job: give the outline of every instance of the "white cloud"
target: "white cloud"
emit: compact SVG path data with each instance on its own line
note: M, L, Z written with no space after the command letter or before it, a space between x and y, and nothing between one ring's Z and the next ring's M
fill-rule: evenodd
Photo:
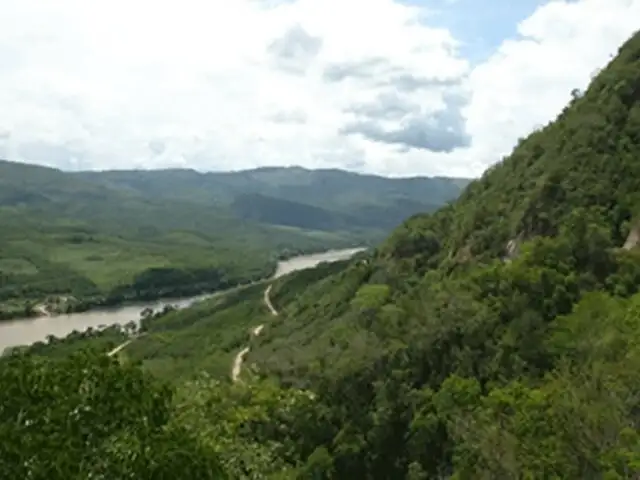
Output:
M606 64L625 40L640 27L640 0L583 0L567 2L554 1L542 6L519 26L520 38L504 42L496 53L485 63L476 67L470 75L470 88L473 92L473 98L466 112L467 126L474 140L474 147L470 150L480 161L479 169L498 154L508 154L517 138L524 136L537 126L544 124L555 117L569 101L572 89L585 89L593 73Z
M457 41L447 30L429 27L429 11L390 0L297 0L293 1L223 0L92 0L20 0L0 0L3 22L0 37L0 154L12 159L53 164L68 168L113 168L187 166L202 169L233 169L272 164L300 164L311 167L345 167L386 174L476 174L509 150L518 137L554 116L565 104L572 88L584 86L593 70L602 65L635 28L633 19L640 18L640 0L584 0L570 3L555 2L542 7L520 25L521 39L507 41L483 64L473 67L456 53Z

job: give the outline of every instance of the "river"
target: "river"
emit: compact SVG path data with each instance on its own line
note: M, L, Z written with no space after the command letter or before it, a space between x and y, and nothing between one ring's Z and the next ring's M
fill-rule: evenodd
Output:
M132 321L139 322L141 311L146 308L158 310L169 304L183 308L212 295L202 295L194 297L175 299L165 299L147 303L132 304L106 309L98 309L89 311L56 316L19 319L0 322L0 355L5 348L20 345L26 345L45 340L48 335L63 337L75 330L83 331L91 327L95 328L104 325L119 324L123 325ZM322 262L332 262L346 259L365 249L355 248L356 249L331 250L314 254L297 256L279 262L273 278L277 278L292 272L313 267Z

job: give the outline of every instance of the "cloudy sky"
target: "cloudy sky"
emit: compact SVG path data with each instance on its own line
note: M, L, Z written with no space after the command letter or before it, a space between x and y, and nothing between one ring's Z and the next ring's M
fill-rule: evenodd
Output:
M64 169L151 168L185 166L201 170L226 170L268 165L302 165L308 167L337 167L386 175L440 175L475 176L509 152L517 139L555 116L568 100L572 88L584 88L592 75L640 25L640 0L581 0L563 1L519 0L221 0L0 0L0 158L57 166Z

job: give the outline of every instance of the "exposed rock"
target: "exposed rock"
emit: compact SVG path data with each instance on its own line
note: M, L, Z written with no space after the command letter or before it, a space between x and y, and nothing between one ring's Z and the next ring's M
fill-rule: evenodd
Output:
M636 223L634 227L631 228L628 236L622 248L625 250L630 250L637 246L640 242L640 223Z
M519 247L521 239L520 240L519 236L509 240L506 245L505 249L505 253L502 257L503 262L509 262L516 258L519 254Z

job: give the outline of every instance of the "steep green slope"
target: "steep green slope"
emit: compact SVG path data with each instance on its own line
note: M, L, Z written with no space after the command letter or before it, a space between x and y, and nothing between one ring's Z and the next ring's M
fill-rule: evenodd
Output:
M433 310L431 295L451 300L452 292L460 291L460 298L471 297L485 305L504 293L533 281L539 281L537 303L558 302L556 306L540 305L545 321L568 312L584 291L604 289L628 296L636 291L636 251L620 251L637 222L640 211L640 58L640 37L636 36L627 43L614 61L596 77L585 94L575 98L553 122L521 141L512 154L469 185L457 201L433 214L416 215L405 222L378 248L377 255L366 264L354 264L333 281L335 289L312 291L287 304L293 319L316 317L318 308L324 312L318 322L310 323L308 335L324 355L331 336L326 329L328 323L344 324L344 314L356 324L365 320L360 315L358 290L364 299L366 290L377 291L377 301L392 308L424 308L424 316ZM333 312L327 316L323 295L332 298ZM445 308L469 308L470 303L458 300ZM288 338L286 325L272 337ZM551 274L540 269L553 269L553 277L535 279L536 275ZM563 292L555 291L555 282L561 280ZM372 316L372 328L381 325Z
M248 359L285 384L314 389L329 427L314 441L328 453L327 468L338 478L434 478L454 474L454 478L626 478L638 474L637 392L640 319L637 308L640 279L640 254L625 242L639 218L640 169L640 34L625 43L616 59L596 77L586 93L574 99L557 120L521 141L511 155L469 186L458 201L432 215L417 215L400 226L369 260L357 262L310 285L298 274L280 281L273 301L283 313L257 342ZM285 294L292 287L304 292L294 298Z
M266 223L322 230L389 230L409 216L419 212L432 211L457 197L470 180L447 178L419 178L394 179L335 170L309 170L298 167L283 168L270 167L236 172L215 172L202 174L191 170L83 172L75 174L83 179L160 197L193 201L208 205L228 205L239 217ZM310 216L302 215L309 210Z
M553 236L569 224L577 209L584 209L601 219L614 245L622 246L640 213L640 163L638 159L638 145L640 141L640 110L637 105L639 97L637 71L638 41L635 37L620 52L610 65L595 78L585 94L577 94L556 120L522 140L510 156L487 171L479 181L472 182L455 205L432 216L417 216L397 230L385 247L384 252L397 258L408 258L415 254L422 255L418 243L427 241L425 232L431 231L439 238L441 256L463 261L470 258L491 259L507 253L509 240L516 244L538 235ZM415 253L412 247L412 238L416 240Z

